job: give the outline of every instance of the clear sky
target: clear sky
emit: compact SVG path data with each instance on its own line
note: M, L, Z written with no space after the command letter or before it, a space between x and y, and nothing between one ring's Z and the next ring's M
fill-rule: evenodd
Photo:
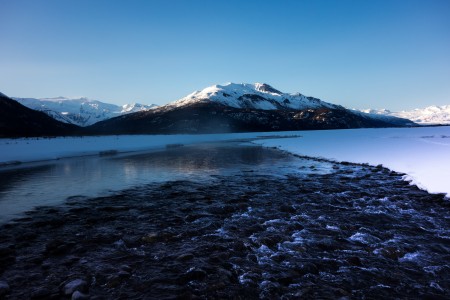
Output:
M83 96L117 104L133 102L164 104L211 85L229 82L265 82L284 92L298 92L352 108L386 108L397 110L436 105L450 104L450 0L309 0L238 1L186 0L130 0L126 1L98 0L0 0L0 91L10 96L27 97Z

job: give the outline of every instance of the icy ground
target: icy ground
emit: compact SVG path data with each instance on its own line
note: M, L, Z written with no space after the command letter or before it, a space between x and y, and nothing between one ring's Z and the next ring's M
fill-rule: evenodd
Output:
M340 161L346 161L376 165L381 164L389 169L407 174L406 179L426 190L433 193L445 193L450 197L450 127L427 127L421 128L352 129L348 130L305 131L268 133L246 133L195 135L164 135L80 137L44 139L0 139L0 164L17 161L24 162L55 159L66 157L88 155L97 155L102 151L114 150L119 152L134 151L162 148L169 144L189 144L214 141L223 141L235 139L255 139L260 136L273 137L254 141L258 143L270 147L276 147L297 154ZM288 138L276 138L276 136L298 135L302 137Z
M405 179L432 193L446 193L450 198L450 127L429 127L425 128L411 128L361 129L314 131L296 132L303 137L284 139L261 140L255 142L266 146L279 148L297 154L314 157L319 157L339 161L345 161L375 165L381 164L385 167L398 172L406 173Z

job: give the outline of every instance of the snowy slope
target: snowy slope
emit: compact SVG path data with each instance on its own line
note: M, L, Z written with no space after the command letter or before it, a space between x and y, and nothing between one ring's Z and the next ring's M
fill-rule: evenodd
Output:
M214 85L206 88L200 91L196 91L189 95L177 101L168 104L159 108L162 110L168 110L191 105L202 102L213 102L222 104L230 107L242 109L275 110L307 110L321 109L344 110L366 119L387 122L393 125L397 125L402 126L407 125L414 125L413 123L409 124L408 120L402 119L392 116L369 113L365 113L361 111L349 110L339 105L332 104L313 97L303 95L299 93L284 93L265 83L256 83L252 84L244 83L239 84L233 83L228 83L223 85Z
M283 109L294 109L298 110L312 108L342 108L339 106L325 102L313 97L308 97L298 93L290 94L281 92L266 84L259 83L251 84L244 83L238 84L232 83L228 83L224 85L214 85L206 88L200 91L196 91L189 95L179 100L165 106L165 108L171 108L184 106L197 103L210 101L220 103L224 105L236 108L243 108L268 110Z
M39 99L33 98L12 98L23 105L35 110L43 111L53 118L66 123L82 126L88 126L100 121L125 114L140 111L151 109L156 107L156 105L145 105L134 103L121 106L106 103L96 100L91 100L87 98L79 98L73 99L62 97L55 98L43 98Z
M393 112L385 109L376 110L370 109L361 110L362 112L374 114L379 115L390 116L404 118L411 120L419 124L450 124L450 105L446 105L442 106L431 106L424 108L420 109L416 109L408 111Z

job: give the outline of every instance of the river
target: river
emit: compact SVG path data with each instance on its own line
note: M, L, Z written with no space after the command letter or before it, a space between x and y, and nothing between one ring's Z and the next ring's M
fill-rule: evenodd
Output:
M312 299L423 298L444 299L450 297L450 215L448 202L440 195L432 195L402 181L402 175L383 168L345 163L341 164L313 159L300 158L278 150L237 143L219 143L180 147L157 152L70 159L2 171L0 208L4 224L0 228L0 280L10 285L8 297L12 299L70 297L75 291L66 288L77 284L79 292L98 299L134 299L213 298Z

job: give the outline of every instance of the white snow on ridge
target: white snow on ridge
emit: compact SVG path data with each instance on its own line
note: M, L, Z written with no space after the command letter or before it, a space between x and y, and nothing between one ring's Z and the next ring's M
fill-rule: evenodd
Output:
M179 107L200 102L211 101L219 103L236 108L247 108L269 110L284 108L290 109L322 108L320 107L336 108L340 106L325 102L315 98L305 96L299 93L291 94L281 92L266 84L259 83L251 84L243 83L239 84L233 83L228 83L223 85L214 85L206 88L200 91L196 91L181 99L165 106L167 108Z
M43 111L52 117L62 122L83 126L88 126L100 121L125 114L140 111L156 108L156 105L145 105L134 103L121 106L105 103L97 100L93 100L86 98L76 98L74 99L62 97L57 97L55 98L43 98L39 99L31 98L12 98L23 105L35 110Z
M269 136L278 135L282 136L297 135L302 137L290 138L278 138L253 141L264 146L275 147L294 153L314 157L323 157L331 160L346 161L376 165L381 164L389 169L408 174L406 179L422 188L434 193L446 193L450 198L450 127L439 127L360 129L281 132L189 135L147 135L125 136L76 137L47 139L0 139L0 164L12 161L20 161L24 162L55 159L73 156L94 155L101 151L116 150L120 152L146 150L165 147L165 145L175 143L189 144L203 142L222 141L247 138L252 140L264 135Z
M416 109L408 111L393 112L389 110L385 109L376 110L374 109L368 109L360 110L361 112L373 114L377 115L390 116L409 119L414 122L420 124L450 124L450 105L445 105L443 106L431 106L421 109Z

